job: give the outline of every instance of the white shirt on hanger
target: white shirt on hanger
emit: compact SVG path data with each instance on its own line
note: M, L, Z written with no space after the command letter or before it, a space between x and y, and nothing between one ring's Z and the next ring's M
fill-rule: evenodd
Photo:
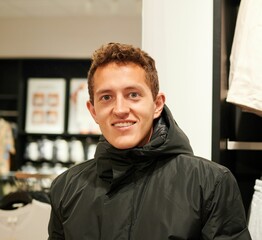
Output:
M51 206L47 203L44 203L37 200L33 199L31 203L19 208L12 210L0 210L0 239L3 240L46 240L48 237L48 224L51 210Z
M262 1L246 0L241 0L235 31L230 59L229 88L227 98L227 102L235 104L239 106L244 110L262 116L262 43L261 45L262 37L262 16L261 12L262 6Z

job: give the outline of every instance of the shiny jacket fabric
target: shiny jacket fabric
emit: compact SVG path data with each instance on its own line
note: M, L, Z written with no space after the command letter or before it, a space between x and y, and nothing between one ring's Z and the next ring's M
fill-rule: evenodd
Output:
M52 185L50 194L52 209L49 225L49 239L56 240L64 239L69 240L162 240L166 239L179 240L194 240L198 239L205 240L251 240L250 236L246 226L245 214L239 190L236 181L228 169L215 163L193 155L188 139L177 125L166 105L161 116L155 121L153 135L150 142L146 146L123 150L115 149L102 137L97 147L95 159L76 165L56 178Z

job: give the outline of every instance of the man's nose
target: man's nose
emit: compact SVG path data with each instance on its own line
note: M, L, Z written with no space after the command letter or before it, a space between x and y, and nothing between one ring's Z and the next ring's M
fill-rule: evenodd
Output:
M126 117L129 113L130 109L127 101L122 97L118 97L115 102L113 111L116 116L117 114L117 116L122 118Z

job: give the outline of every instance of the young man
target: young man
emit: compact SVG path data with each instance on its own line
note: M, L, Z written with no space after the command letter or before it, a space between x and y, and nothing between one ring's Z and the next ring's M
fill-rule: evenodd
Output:
M52 209L49 225L49 239L85 240L120 240L124 239L143 240L185 239L222 240L251 240L250 236L246 226L246 219L240 194L236 181L228 169L213 162L194 156L187 137L177 125L165 103L165 95L159 92L158 77L154 61L149 55L140 49L129 45L116 43L110 43L103 46L94 53L93 60L88 76L88 84L90 99L86 104L94 119L99 125L103 135L99 141L94 159L75 166L62 174L53 182L50 193Z

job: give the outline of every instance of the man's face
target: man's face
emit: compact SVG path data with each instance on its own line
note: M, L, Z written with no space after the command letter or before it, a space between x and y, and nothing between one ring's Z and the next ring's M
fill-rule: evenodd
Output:
M110 144L119 149L126 149L138 146L142 146L148 142L151 136L153 120L160 115L164 104L165 98L163 94L158 94L154 102L151 91L145 80L145 71L138 65L131 63L123 65L118 65L114 63L111 63L97 69L94 75L94 105L87 101L87 106L97 124L99 124L101 131L104 136Z

